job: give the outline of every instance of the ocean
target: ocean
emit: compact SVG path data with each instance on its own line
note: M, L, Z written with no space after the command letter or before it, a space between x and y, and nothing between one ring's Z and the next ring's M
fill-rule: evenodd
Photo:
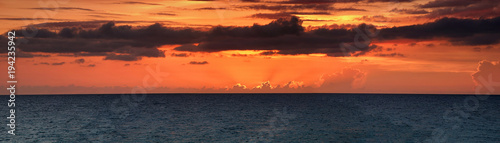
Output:
M8 134L8 108L0 108L3 116L4 130L0 137L0 142L59 142L63 143L74 142L218 142L365 142L500 142L500 96L449 95L351 94L150 94L142 95L16 95L16 136Z

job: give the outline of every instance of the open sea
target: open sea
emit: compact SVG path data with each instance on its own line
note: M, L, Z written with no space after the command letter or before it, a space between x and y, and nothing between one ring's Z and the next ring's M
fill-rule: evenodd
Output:
M449 142L453 143L488 142L500 142L500 96L448 95L419 95L347 94L150 94L142 96L125 95L16 95L16 136L8 134L9 127L7 126L9 113L7 106L0 108L0 112L3 117L3 132L0 136L0 142L40 142L44 143L57 142L65 143L74 142L82 143L91 142L210 142L326 142L374 142L378 143L393 142ZM2 96L6 103L9 96Z

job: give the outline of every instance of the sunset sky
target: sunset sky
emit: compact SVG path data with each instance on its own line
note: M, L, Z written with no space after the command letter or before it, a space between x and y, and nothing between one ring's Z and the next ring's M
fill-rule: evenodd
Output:
M496 0L160 0L138 1L108 0L21 0L21 1L0 1L0 33L16 30L16 72L19 94L70 94L105 93L274 93L391 93L446 94L500 94L500 1ZM6 48L2 53L1 67L7 72ZM0 43L7 43L6 33L1 35ZM8 81L8 76L1 76L2 81ZM476 90L479 85L482 89Z

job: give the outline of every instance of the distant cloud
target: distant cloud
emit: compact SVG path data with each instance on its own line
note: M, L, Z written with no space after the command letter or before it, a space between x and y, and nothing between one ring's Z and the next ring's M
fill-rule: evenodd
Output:
M375 54L375 56L386 57L397 57L395 56L402 57L407 57L403 54L399 53L392 53L388 54Z
M259 4L255 4L257 5L253 5L239 6L236 8L241 9L245 9L262 10L281 11L294 11L313 10L321 10L325 11L327 10L331 10L334 8L330 6L332 5L326 4L311 4L293 5L277 5Z
M206 61L199 62L195 61L192 61L188 64L197 65L204 65L209 63Z
M46 18L0 18L0 20L15 21L23 21L27 20L38 21L50 20L51 21L59 21L68 20L66 19L62 19Z
M196 10L225 10L228 8L222 8L208 7L204 7L200 8L193 9Z
M136 1L127 1L123 2L117 2L112 4L133 4L148 5L160 6L163 4L153 3L144 2Z
M171 56L174 57L188 57L192 54L183 53L175 54L177 53L172 53Z
M74 63L81 64L85 63L85 59L81 58L83 59L76 59L74 62Z
M172 13L160 12L158 13L152 13L152 15L156 15L169 16L176 16L177 14Z
M89 11L94 11L96 10L86 8L74 7L61 7L53 8L41 7L38 7L34 8L29 8L27 9L42 10L48 10L52 11L59 10L74 10Z
M488 61L484 60L478 63L477 71L471 75L473 80L476 84L476 90L477 94L500 94L500 65L499 61Z
M358 89L363 87L366 81L366 79L367 73L359 70L357 69L347 68L345 69L344 69L340 72L331 74L327 74L323 75L320 79L321 81L320 88L324 90L334 90L332 91L339 90L343 90Z
M383 22L401 22L398 20L393 18L382 16L384 15L375 15L373 16L364 16L359 18L355 18L355 20L363 21L368 22L380 22L378 23Z
M428 14L429 12L429 11L422 9L401 9L395 8L393 9L389 12L393 12L405 14Z
M61 62L57 63L53 63L50 65L62 65L66 63L64 62Z
M277 13L258 13L250 15L249 17L254 18L271 19L287 18L294 17L296 15L331 15L331 13L327 12L281 12Z

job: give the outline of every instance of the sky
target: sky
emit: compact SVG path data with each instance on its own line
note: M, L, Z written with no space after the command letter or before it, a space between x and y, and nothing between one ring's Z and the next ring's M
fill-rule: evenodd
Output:
M500 94L500 2L496 0L151 0L147 1L97 0L76 1L72 0L23 0L0 2L0 34L0 43L7 43L6 32L16 31L16 74L18 94L86 94L183 93L399 93L422 94ZM0 55L3 69L7 69L7 50L1 50ZM2 81L8 81L8 76L1 76ZM10 86L6 83L2 87Z

